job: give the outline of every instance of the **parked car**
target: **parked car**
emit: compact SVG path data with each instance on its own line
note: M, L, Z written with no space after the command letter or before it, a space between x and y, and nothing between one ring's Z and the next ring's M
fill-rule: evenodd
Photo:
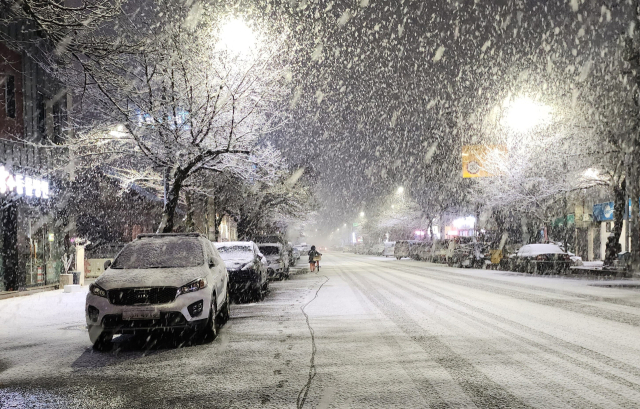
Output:
M296 246L294 247L297 248L301 256L307 255L309 250L310 250L310 246L306 244L303 243Z
M383 253L382 255L386 257L390 257L394 256L394 252L395 242L385 242L384 245Z
M485 253L487 250L482 243L477 242L474 237L458 237L449 241L449 251L447 257L447 264L450 266L476 268L482 268L485 263Z
M214 243L218 251L226 266L228 272L230 285L230 292L232 296L241 299L249 298L255 300L260 300L264 298L264 295L268 290L267 260L260 252L256 244L250 240L245 242L232 242Z
M284 247L281 243L263 243L258 245L259 250L265 257L267 261L267 271L269 279L284 279L289 277L289 259Z
M382 256L384 251L384 243L378 243L372 245L369 250L371 255Z
M407 240L400 240L395 242L394 251L394 257L398 260L405 257L409 257L410 253L410 242Z
M296 247L292 247L291 249L290 256L290 266L295 266L299 261L301 256L299 251Z
M213 244L202 235L190 233L186 234L144 234L125 246L112 262L105 262L105 272L90 286L86 301L86 321L91 342L96 350L107 350L111 348L113 334L148 332L156 330L181 333L192 332L211 338L216 338L218 327L229 319L229 281L226 266Z
M431 247L431 252L430 261L434 263L441 263L443 264L447 262L447 255L449 251L449 245L451 240L445 239L443 240L435 240Z
M422 261L429 261L431 256L431 247L433 243L430 241L423 241L425 242L420 242L415 250L416 259Z
M410 248L409 253L409 257L415 260L419 260L418 251L422 242L418 241L412 241L414 240L410 241L409 240Z
M573 262L570 255L559 246L555 244L529 244L523 246L514 254L510 258L510 266L513 271L525 272L533 274L558 273L566 273Z

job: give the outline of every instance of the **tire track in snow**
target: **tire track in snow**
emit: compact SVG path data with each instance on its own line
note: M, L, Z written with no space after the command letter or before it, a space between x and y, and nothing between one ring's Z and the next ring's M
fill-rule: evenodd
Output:
M432 408L448 408L452 407L439 393L434 385L423 374L415 361L408 361L399 359L397 363L402 369L405 374L409 377L414 385L416 390L423 399L427 407ZM400 353L402 346L394 336L382 332L380 336L390 348L401 359ZM355 287L351 284L354 290L353 292L365 311L374 316L375 314L366 301L365 295L361 289ZM345 275L342 268L339 268L339 276L346 282L351 282Z
M605 365L628 372L630 374L640 377L640 368L635 367L624 362L607 356L598 352L570 342L519 323L510 319L498 315L474 306L455 298L436 291L431 287L427 287L423 284L419 284L420 288L424 290L435 294L442 298L479 313L497 321L538 337L548 340L552 343L563 347L571 351L593 359ZM446 284L450 284L448 280L443 280L422 274L391 267L383 266L387 269L419 277L436 280ZM381 267L375 264L363 262L362 263ZM463 287L468 287L464 284Z
M424 285L413 281L413 287L396 284L406 291L424 297L424 293L416 292L416 287L474 312L530 334L547 340L552 344L562 347L582 356L586 356L612 368L623 371L636 376L640 376L640 370L637 368L594 351L520 324L514 321L507 319L444 294ZM550 347L527 338L485 320L484 325L521 341L544 352L559 358L569 363L615 383L626 387L640 393L640 384L634 383L625 378L609 372ZM440 306L457 312L477 321L479 318L465 312L453 309L448 305L436 300L430 299ZM605 392L610 394L610 389ZM399 270L404 273L410 273Z
M417 322L399 309L396 304L385 298L380 293L374 286L366 282L357 283L350 273L342 270L347 281L360 290L363 294L407 335L423 349L434 361L443 367L469 397L474 404L481 408L531 408L531 406L523 402L516 396L502 387L476 368L468 361L456 353L437 337L420 327Z
M297 398L296 403L297 409L301 409L305 404L312 381L316 374L315 359L315 355L317 350L315 340L315 333L310 323L308 314L305 312L305 308L318 297L318 294L321 288L329 281L329 277L324 276L326 279L318 288L315 293L314 297L300 308L305 317L307 326L311 336L312 352L311 354L308 378L306 383L299 392Z
M429 276L429 278L434 280L443 281L449 284L455 284L470 288L484 291L495 294L516 298L537 304L561 309L577 313L591 317L597 317L605 320L617 322L624 324L640 327L640 315L610 310L605 310L595 306L583 303L590 301L601 301L596 297L586 297L573 293L567 293L561 295L569 296L580 300L564 300L536 294L480 283L474 282L470 280L452 278L447 273L427 267L422 267L406 265L404 268L417 270L418 273L406 270L385 266L385 268L402 272L424 276L421 272L427 271L437 273L444 278ZM541 288L532 288L532 290L543 292L548 292ZM509 286L509 282L501 282L501 284ZM376 265L372 263L368 263L363 261L364 264ZM632 307L639 308L635 303Z
M452 313L457 315L469 325L473 325L480 330L486 331L488 329L499 332L507 337L500 341L508 343L515 349L521 348L523 344L530 348L534 348L546 354L566 361L565 357L559 357L554 349L550 355L549 348L541 348L540 344L523 337L518 336L467 313L458 310L433 298L427 298L428 301ZM574 383L581 386L589 391L594 391L600 399L605 399L607 402L602 402L600 407L610 407L612 399L619 406L633 408L637 407L636 401L628 397L587 378L585 378L574 372L561 371L554 367L557 363L537 354L536 359L540 361L544 361L548 368L568 378ZM555 389L561 388L562 395L551 392L560 400L567 399L567 394L571 396L570 402L578 407L596 407L597 402L589 401L567 387L555 384ZM520 361L506 358L520 365L514 365L519 372L528 371L527 378L543 390L548 386L536 382L537 376L546 376L547 374L535 369ZM392 290L387 285L384 290L401 299L407 299L406 293L411 293L417 297L425 299L425 294L411 289L394 281L395 286L401 288L404 293ZM494 351L493 355L502 355L502 351L485 341L479 339L474 342L484 345L485 349ZM388 278L378 273L368 272L366 273L377 277L384 282L389 283ZM569 364L591 372L592 368L576 365L575 360ZM440 325L451 327L455 326L439 320ZM417 287L424 289L420 284L411 283ZM458 327L454 331L461 331ZM502 364L508 365L503 361Z

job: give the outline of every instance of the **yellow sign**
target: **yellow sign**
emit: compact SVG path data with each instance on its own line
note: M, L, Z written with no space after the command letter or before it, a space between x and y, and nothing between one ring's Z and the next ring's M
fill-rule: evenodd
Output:
M466 145L462 147L462 164L463 178L487 177L499 175L501 173L495 170L496 166L492 166L492 162L499 161L503 161L507 153L507 148L503 145Z
M490 250L489 253L490 253L491 261L492 264L500 264L501 261L503 257L503 253L502 250Z

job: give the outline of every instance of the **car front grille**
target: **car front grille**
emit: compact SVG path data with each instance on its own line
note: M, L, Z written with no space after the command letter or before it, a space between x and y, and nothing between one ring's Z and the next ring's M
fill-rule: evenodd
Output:
M137 288L115 289L108 291L108 298L111 304L118 305L153 305L170 303L176 298L178 289L175 287L156 287L152 288Z

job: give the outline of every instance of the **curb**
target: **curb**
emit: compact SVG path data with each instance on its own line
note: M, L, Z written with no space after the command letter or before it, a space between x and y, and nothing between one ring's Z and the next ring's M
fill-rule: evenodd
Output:
M59 288L59 284L53 284L34 288L23 291L9 291L0 293L0 300L18 297L31 295L47 291L58 290Z

